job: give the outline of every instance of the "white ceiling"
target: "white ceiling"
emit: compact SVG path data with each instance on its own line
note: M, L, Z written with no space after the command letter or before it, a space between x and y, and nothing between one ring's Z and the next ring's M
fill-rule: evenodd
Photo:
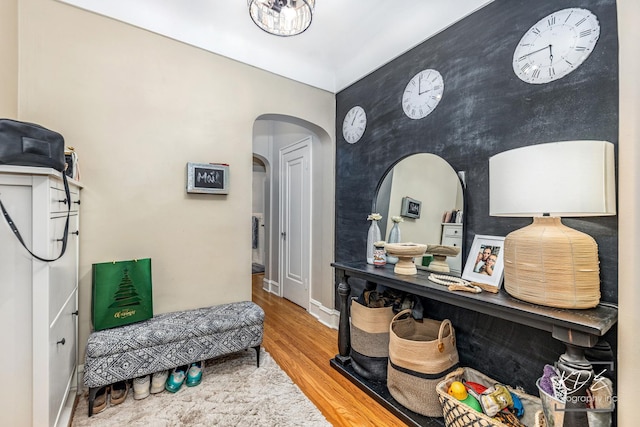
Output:
M494 0L317 0L312 24L307 31L297 36L283 38L264 33L249 18L247 0L57 0L116 19L215 53L334 93L341 90L425 40Z

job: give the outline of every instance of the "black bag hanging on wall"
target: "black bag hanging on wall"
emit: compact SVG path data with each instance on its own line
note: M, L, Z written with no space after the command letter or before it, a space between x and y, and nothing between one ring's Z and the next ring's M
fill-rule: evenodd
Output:
M0 199L0 206L3 215L17 239L33 257L41 261L51 262L63 257L67 244L71 199L66 175L65 172L64 139L62 135L36 124L6 119L0 119L0 165L47 167L61 172L64 184L66 201L68 211L64 234L61 239L62 243L61 253L55 258L49 259L37 256L27 247L14 222Z

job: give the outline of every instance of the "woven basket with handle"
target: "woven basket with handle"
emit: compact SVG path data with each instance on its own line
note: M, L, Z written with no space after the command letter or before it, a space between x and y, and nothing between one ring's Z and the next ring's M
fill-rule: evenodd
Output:
M478 371L471 368L459 368L452 372L442 381L436 387L437 395L442 406L445 424L448 427L512 427L513 424L509 425L475 410L447 393L449 387L453 381L460 381L465 380L479 383L488 387L494 385L496 381ZM529 427L546 427L541 404L540 399L507 386L510 392L518 396L522 402L525 409L523 417L518 421L523 425Z
M407 309L398 313L391 321L389 339L389 362L387 372L387 386L390 394L400 404L416 413L431 417L442 417L442 409L435 390L438 383L444 379L446 375L458 368L459 358L455 340L455 331L449 319L439 320L425 318L421 320L415 320L410 316L411 310Z

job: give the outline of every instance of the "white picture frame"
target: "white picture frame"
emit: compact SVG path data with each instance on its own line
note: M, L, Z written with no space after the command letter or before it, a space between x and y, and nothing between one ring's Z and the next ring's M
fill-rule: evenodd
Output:
M503 283L504 267L504 242L505 238L500 236L476 235L472 245L463 271L462 278L469 281L486 285L493 287L497 293Z

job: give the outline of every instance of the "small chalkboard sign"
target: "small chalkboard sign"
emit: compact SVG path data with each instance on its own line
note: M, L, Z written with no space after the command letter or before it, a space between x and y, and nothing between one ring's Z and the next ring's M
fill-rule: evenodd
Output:
M420 216L421 206L421 202L415 199L408 197L403 197L402 199L401 212L401 216L405 217L418 219Z
M193 193L216 194L228 194L229 184L229 166L226 164L204 163L193 163L189 162L187 165L187 193Z

